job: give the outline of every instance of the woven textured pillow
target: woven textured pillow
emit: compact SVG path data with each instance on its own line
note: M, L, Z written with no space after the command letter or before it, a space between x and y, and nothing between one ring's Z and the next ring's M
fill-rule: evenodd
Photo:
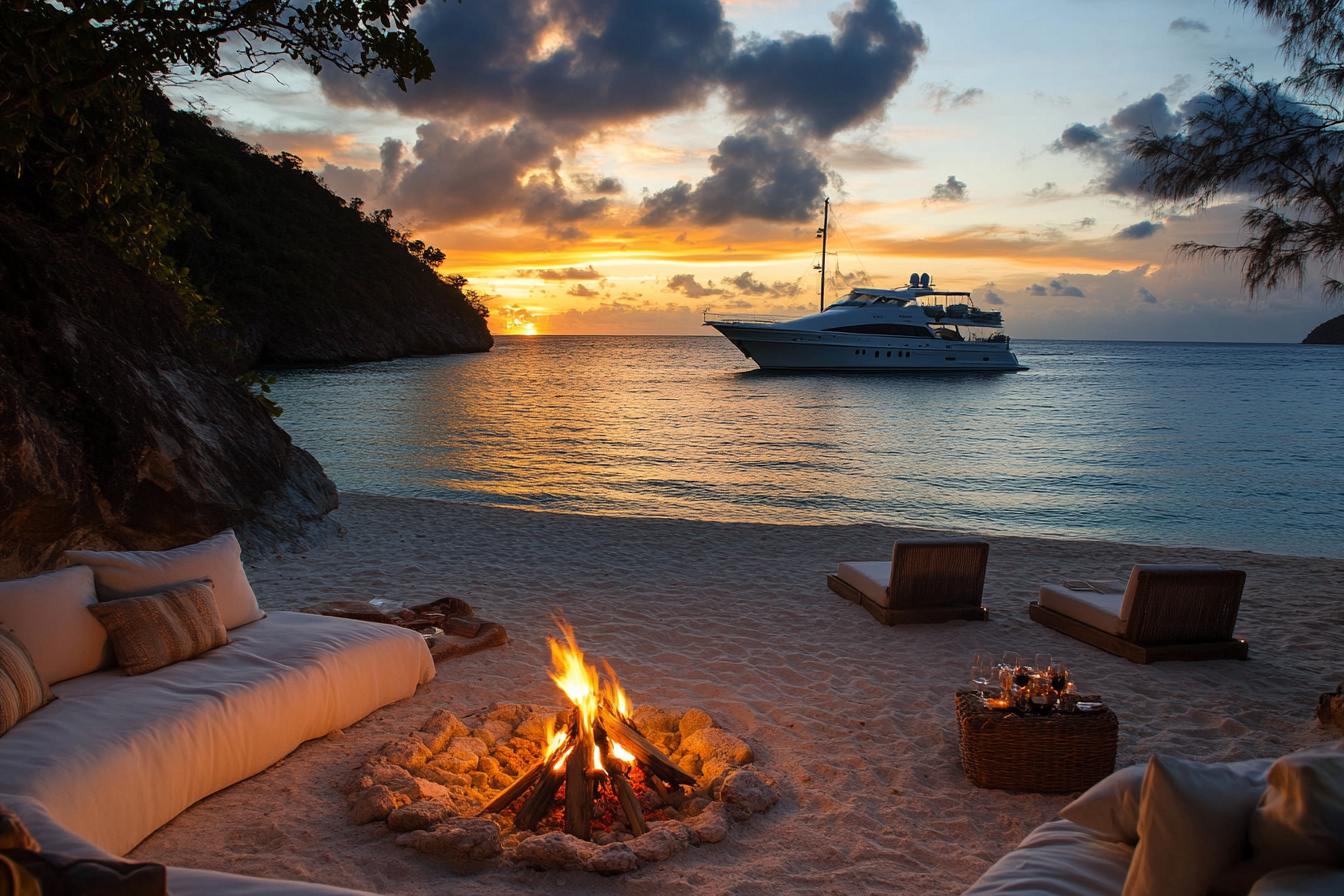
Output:
M158 594L107 601L87 607L106 629L120 665L128 675L138 675L197 656L229 642L214 599L212 582L208 579L183 584Z
M9 629L0 625L0 734L6 732L23 717L55 698L49 688L41 678L26 647Z

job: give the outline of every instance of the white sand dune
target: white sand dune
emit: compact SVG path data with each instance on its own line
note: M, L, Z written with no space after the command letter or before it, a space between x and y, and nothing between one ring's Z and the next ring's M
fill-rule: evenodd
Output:
M1140 762L1157 752L1206 761L1277 755L1339 737L1313 719L1316 697L1344 678L1344 562L1254 554L993 536L985 594L991 621L888 628L826 590L824 577L840 560L888 557L894 537L917 532L878 526L796 526L588 517L346 493L337 515L345 535L305 554L252 558L248 571L264 609L291 609L330 599L383 599L409 604L451 594L470 601L479 616L507 624L511 645L439 665L437 678L410 700L385 708L342 733L308 743L275 767L197 804L135 849L132 858L260 876L308 880L381 892L474 894L568 890L649 894L959 893L1035 826L1053 817L1069 797L982 791L967 782L959 764L951 692L968 685L971 655L978 649L1044 651L1067 659L1082 690L1103 693L1121 720L1118 765ZM562 608L590 659L609 659L634 700L674 709L701 708L754 747L761 767L778 779L781 801L768 813L732 830L728 838L617 878L510 868L461 875L439 860L395 845L383 825L353 826L335 782L386 740L414 727L439 705L461 714L497 702L561 703L547 674L553 613ZM1251 641L1251 661L1134 665L1030 622L1025 609L1041 582L1081 576L1125 578L1133 562L1214 562L1249 573L1237 633Z

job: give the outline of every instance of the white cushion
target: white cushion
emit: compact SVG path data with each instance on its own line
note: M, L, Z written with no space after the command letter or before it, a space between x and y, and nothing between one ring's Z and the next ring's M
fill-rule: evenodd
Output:
M1114 841L1135 844L1139 838L1139 821L1143 784L1148 764L1139 764L1117 771L1106 777L1061 810L1060 817L1088 828ZM1269 769L1276 760L1271 758L1238 761L1224 764L1230 769L1252 780L1258 788L1265 786Z
M1121 593L1105 594L1089 591L1075 591L1059 586L1046 584L1040 587L1038 605L1112 634L1124 635L1125 623L1119 615L1124 597Z
M1249 896L1340 896L1344 891L1344 868L1319 865L1298 865L1277 870L1261 877L1249 891Z
M274 764L304 741L350 725L381 706L414 695L417 686L434 678L434 663L420 634L396 626L280 611L267 618L231 632L231 642L192 660L129 678L121 669L109 669L61 682L52 688L58 699L20 721L0 739L0 792L39 799L58 825L118 856L196 801Z
M49 685L111 666L114 662L106 631L86 608L97 602L93 571L84 565L20 580L0 582L0 623L10 628L29 651L39 675Z
M963 896L1120 896L1134 849L1127 844L1110 841L1094 831L1067 821L1051 821L1037 828L1027 836L1017 848L1002 856Z
M1207 764L1158 755L1151 758L1145 775L1139 821L1139 839L1125 884L1122 896L1205 896L1213 882L1242 858L1246 850L1249 819L1263 791L1263 783L1255 777L1225 764Z
M858 590L881 607L889 609L889 598L887 590L889 585L892 565L890 561L865 561L861 562L843 562L839 564L837 577Z
M143 551L111 552L68 551L64 554L72 563L85 564L93 569L99 599L106 600L155 594L184 583L208 577L214 582L216 603L225 628L229 629L261 619L265 615L260 609L241 562L241 548L231 529L198 543L163 552Z
M1344 752L1337 744L1305 750L1285 756L1274 763L1268 772L1268 785L1250 821L1250 838L1253 859L1257 865L1267 868L1315 864L1344 866Z

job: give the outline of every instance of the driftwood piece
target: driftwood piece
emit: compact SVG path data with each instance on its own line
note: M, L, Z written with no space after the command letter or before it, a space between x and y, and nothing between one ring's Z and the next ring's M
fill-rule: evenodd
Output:
M443 619L438 625L448 634L460 635L468 637L475 637L486 623L480 620L456 617Z
M490 801L477 815L481 815L502 811L526 791L529 786L537 779L548 762L548 758L543 758L522 774L507 788Z
M429 644L431 655L435 663L506 644L509 639L507 631L502 624L491 622L483 622L477 636L469 638L452 635L435 636Z
M612 770L610 776L617 798L626 816L628 825L632 834L637 837L647 832L648 828L640 805L631 784L620 771Z
M658 777L670 784L692 786L696 785L696 780L691 776L673 764L670 759L640 734L637 730L604 707L599 712L599 721L605 730L608 737L618 742L654 773Z
M565 833L583 840L589 840L591 836L591 822L594 785L588 774L588 764L592 756L594 748L591 732L580 731L574 747L566 762L565 775L566 796L565 807Z

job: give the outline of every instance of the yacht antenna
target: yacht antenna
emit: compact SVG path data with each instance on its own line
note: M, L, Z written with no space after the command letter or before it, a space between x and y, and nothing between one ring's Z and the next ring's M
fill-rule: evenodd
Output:
M822 240L821 262L819 268L821 273L819 302L821 311L825 311L825 284L826 252L829 208L829 197L824 197L824 205L823 226L818 229L816 236Z

